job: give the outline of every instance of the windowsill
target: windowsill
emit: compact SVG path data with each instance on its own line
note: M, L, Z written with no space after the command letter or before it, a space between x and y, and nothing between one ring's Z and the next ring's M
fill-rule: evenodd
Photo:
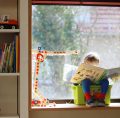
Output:
M78 110L84 109L86 110L97 109L95 110L100 109L104 109L102 110L107 109L116 109L120 108L120 103L112 103L108 106L102 107L88 107L84 105L79 106L81 105L70 104L66 103L68 104L57 104L54 106L55 105L50 105L46 107L33 107L30 109L35 110L70 110L74 109L72 110L76 109L74 110L80 109Z

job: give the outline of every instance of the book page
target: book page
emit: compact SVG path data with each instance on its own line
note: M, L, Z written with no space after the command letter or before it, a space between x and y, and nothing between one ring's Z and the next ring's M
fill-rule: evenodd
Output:
M107 73L108 71L107 76L108 78L112 79L113 82L117 82L115 81L120 80L120 67L116 68L107 69Z
M92 79L90 80L94 82L95 82L99 81L104 74L105 74L106 70L102 68L90 65L86 64L84 64L84 63L80 65L77 70L75 74L71 79L71 82L74 83L79 83L86 78Z

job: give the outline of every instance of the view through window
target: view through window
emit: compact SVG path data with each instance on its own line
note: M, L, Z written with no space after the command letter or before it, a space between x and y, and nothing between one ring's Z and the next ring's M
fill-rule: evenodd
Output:
M97 52L100 56L100 66L107 69L114 68L119 68L120 66L120 22L120 7L113 7L91 6L87 6L53 5L32 5L32 48L34 51L41 47L41 50L52 51L66 51L66 55L47 55L43 62L40 63L38 78L38 87L42 95L49 99L69 99L73 98L71 86L68 82L81 62L85 54L89 52ZM111 94L111 98L120 98L120 93L118 92L120 89L120 80L113 84ZM34 87L33 89L35 70L36 54L32 52L32 96L34 93ZM67 52L76 50L81 53L77 54L67 53Z

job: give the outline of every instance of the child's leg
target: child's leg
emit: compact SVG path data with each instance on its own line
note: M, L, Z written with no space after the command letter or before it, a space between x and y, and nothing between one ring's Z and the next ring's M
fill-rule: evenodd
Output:
M84 79L84 81L83 79L81 83L84 94L87 101L90 101L91 99L90 91L90 87L92 83L90 79Z
M101 88L101 92L99 98L100 99L104 100L105 98L106 93L108 89L109 83L108 79L104 79L100 81Z

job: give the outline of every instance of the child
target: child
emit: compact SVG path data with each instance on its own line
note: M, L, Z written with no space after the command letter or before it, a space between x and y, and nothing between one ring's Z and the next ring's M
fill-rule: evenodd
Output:
M81 83L82 87L86 100L87 105L90 106L96 106L95 102L91 95L90 94L90 87L92 84L96 84L97 83L93 83L89 78L90 77L84 79L84 81L83 79ZM100 92L99 97L97 101L98 101L98 106L105 106L105 102L104 101L107 90L108 90L109 82L107 78L108 77L104 77L99 83L99 84L101 87L101 94ZM89 54L84 58L84 62L82 63L89 64L94 66L98 66L99 64L100 59L99 58L96 54L92 53L90 54Z

